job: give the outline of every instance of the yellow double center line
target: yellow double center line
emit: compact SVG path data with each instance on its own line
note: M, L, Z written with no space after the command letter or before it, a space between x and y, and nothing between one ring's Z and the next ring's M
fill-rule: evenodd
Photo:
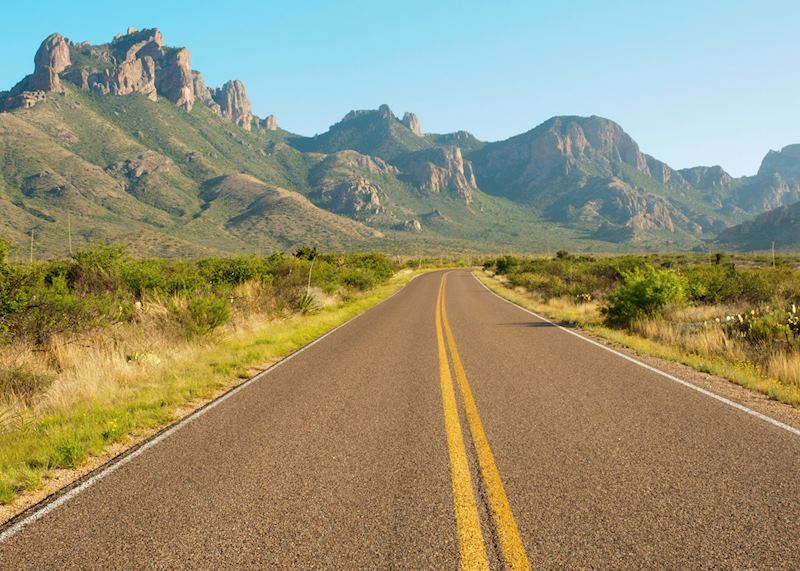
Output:
M496 531L505 568L509 570L527 570L531 568L480 417L448 320L445 301L445 289L447 274L440 281L436 307L436 329L438 345L440 380L451 469L453 495L460 554L460 569L465 570L489 570L489 565L478 512L475 492L473 488L466 453L445 343L446 337L471 437L476 453L481 479L486 495L493 524Z

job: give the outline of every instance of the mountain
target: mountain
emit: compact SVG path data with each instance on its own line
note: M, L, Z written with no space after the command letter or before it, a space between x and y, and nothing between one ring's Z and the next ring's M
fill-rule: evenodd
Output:
M756 175L751 177L743 177L736 189L733 199L733 205L749 213L758 213L784 206L800 201L800 145L796 144L787 146L779 151L770 150L764 158Z
M579 228L595 229L590 234L597 239L638 241L663 238L664 232L687 241L706 236L726 226L731 218L716 210L712 194L694 186L679 172L641 151L635 141L617 123L601 117L553 117L532 130L504 141L487 144L467 156L474 163L478 186L487 193L507 197L517 202L536 204L551 221Z
M418 120L414 114L406 113L406 122L397 118L388 106L384 104L376 110L354 110L347 113L341 121L330 127L329 131L314 137L298 137L290 140L292 145L303 152L333 153L344 150L354 150L367 155L373 155L386 160L391 160L407 153L433 147L432 143L422 136ZM409 127L412 114L415 120L416 132Z
M732 249L746 251L769 250L774 244L777 249L790 250L796 251L800 249L800 201L788 206L782 206L762 214L754 219L732 227L722 231L713 243L717 248Z
M218 87L207 86L201 73L191 68L191 55L186 48L169 47L158 29L130 30L105 44L75 43L56 33L47 37L35 55L33 71L0 97L0 236L22 248L33 234L38 255L64 254L68 243L125 242L139 255L191 256L227 252L286 249L306 244L332 249L379 249L387 251L495 251L511 246L518 250L542 251L557 247L588 251L631 249L689 249L711 239L725 228L800 199L800 145L769 152L756 176L735 179L718 166L676 170L642 151L620 125L600 117L556 116L527 132L501 142L483 142L464 130L446 134L425 133L419 116L409 111L398 118L386 104L374 110L352 110L324 133L309 138L280 129L273 114L262 119L255 114L242 81L231 80Z

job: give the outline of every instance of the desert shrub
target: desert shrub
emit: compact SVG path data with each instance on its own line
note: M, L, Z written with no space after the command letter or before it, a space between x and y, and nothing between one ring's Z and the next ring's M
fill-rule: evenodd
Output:
M623 283L614 291L609 294L601 311L607 323L614 326L626 326L635 320L642 317L656 315L669 305L678 304L684 299L684 286L683 279L671 270L657 269L649 265L623 274Z
M45 346L54 336L67 334L74 335L95 327L131 319L133 312L133 305L128 301L108 292L92 294L78 294L69 288L67 275L57 274L45 280L41 279L24 287L25 303L6 316L8 329L14 338L21 339L38 346Z
M187 333L200 335L206 334L228 322L231 316L229 300L210 294L195 295L188 302L185 309L177 311Z
M136 298L140 299L148 292L167 292L167 280L163 265L156 262L140 262L126 264L121 273L121 281L132 293Z
M308 260L313 260L318 256L318 252L316 247L303 246L295 252L295 257L299 259Z
M122 270L127 260L124 246L116 245L112 246L102 246L80 250L73 256L68 268L66 275L70 289L80 292L91 293L117 291L122 284Z
M21 287L22 277L7 261L8 245L0 239L0 341L7 340L10 326L10 321L13 315L26 305L27 299L27 292Z
M361 291L365 291L375 286L378 280L377 276L373 273L363 269L364 268L355 268L343 276L343 283Z
M348 266L370 272L374 275L376 283L384 281L391 277L395 271L395 264L384 254L371 252L363 254L352 254L344 261Z
M210 283L214 285L237 285L251 280L263 278L267 272L267 268L262 258L248 256L246 257L212 258L199 261L198 265L201 275Z
M754 345L767 344L779 339L789 340L792 333L792 313L785 314L780 311L775 311L768 308L759 308L732 315L728 315L722 323L723 330L728 337L740 339Z
M498 274L505 274L509 273L513 269L521 264L522 260L514 256L508 255L504 255L506 256L499 257L495 260L494 265Z
M319 310L319 304L318 304L315 296L311 293L306 292L298 298L298 309L302 314L306 314L315 312Z

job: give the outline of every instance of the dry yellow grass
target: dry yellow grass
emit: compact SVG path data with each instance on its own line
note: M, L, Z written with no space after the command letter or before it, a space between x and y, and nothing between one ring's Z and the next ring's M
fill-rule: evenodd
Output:
M791 384L800 388L800 353L780 351L770 355L767 361L766 370L769 375L779 379L785 383Z

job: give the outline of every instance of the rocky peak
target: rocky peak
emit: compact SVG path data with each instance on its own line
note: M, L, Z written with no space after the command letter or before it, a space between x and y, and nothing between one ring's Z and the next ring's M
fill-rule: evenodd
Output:
M209 89L200 73L191 69L191 56L188 49L167 47L161 32L156 28L142 29L128 28L126 35L118 34L108 44L92 45L87 42L73 43L56 33L46 38L35 55L35 71L20 82L9 92L0 94L0 111L23 107L30 107L43 100L48 92L63 91L62 80L66 80L82 89L102 94L120 96L139 93L154 101L160 96L191 112L196 100L249 131L254 120L244 86L240 81L227 82L221 89ZM278 129L273 116L264 121L266 129Z
M251 129L253 118L251 105L247 96L246 90L242 82L238 80L232 80L224 84L221 88L214 90L213 95L213 99L220 107L220 113L231 121L247 130Z
M503 141L489 144L471 154L470 158L478 165L481 189L496 194L501 194L517 200L554 199L555 194L545 191L553 180L560 180L559 185L568 185L586 179L619 175L626 179L634 169L646 177L652 177L647 158L628 134L615 122L599 117L560 116L552 118L527 132ZM674 175L671 170L659 169L659 181L668 180Z
M713 166L709 167L703 166L698 166L679 170L678 173L691 185L696 188L705 189L723 190L730 187L735 180L720 166Z
M27 90L58 91L62 90L59 74L71 64L69 42L57 32L47 37L40 46L34 57L35 68L27 86Z
M70 54L68 40L58 33L54 33L44 40L35 54L34 61L36 67L51 67L55 73L60 73L66 69L70 64Z
M770 150L764 158L758 171L757 176L768 176L777 174L787 179L800 179L800 144L793 144L785 147L779 151Z
M546 131L538 141L540 148L555 152L563 158L562 165L568 174L572 162L587 161L607 166L614 162L624 162L634 167L645 175L650 175L646 157L641 153L637 144L617 123L597 116L585 117L556 117L544 124Z
M270 114L265 118L263 122L263 126L266 130L271 131L275 131L278 129L277 120L274 114Z
M381 104L378 109L378 113L381 118L386 120L396 118L391 110L387 104Z
M418 136L422 136L422 131L420 122L417 116L413 113L409 112L405 112L401 121L405 126L411 130L414 134Z
M110 46L117 61L131 61L139 57L149 56L157 60L163 52L164 44L163 34L157 28L145 29L140 31L130 27L127 35L116 37Z
M383 104L376 110L352 110L347 113L339 123L344 123L359 118L369 116L378 117L384 120L397 119L387 104Z

